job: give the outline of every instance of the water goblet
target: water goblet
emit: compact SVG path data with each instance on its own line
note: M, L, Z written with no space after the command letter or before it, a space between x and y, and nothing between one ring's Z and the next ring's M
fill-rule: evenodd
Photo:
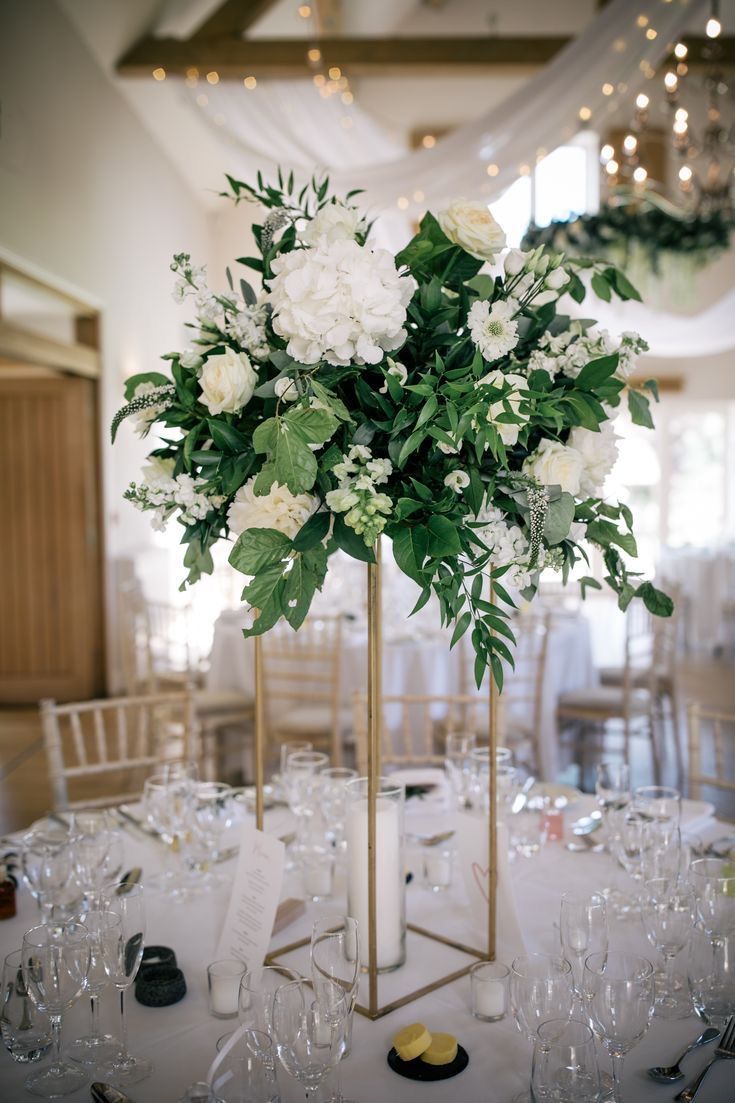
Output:
M101 1068L101 1079L122 1086L139 1082L151 1073L153 1064L147 1059L133 1056L129 1053L126 993L135 981L142 959L145 941L145 921L144 890L142 885L124 882L108 887L103 894L103 905L113 918L100 934L102 945L105 970L119 993L120 1003L121 1043L119 1054Z
M90 1000L90 1030L88 1034L77 1039L67 1049L67 1054L76 1062L86 1066L97 1067L113 1059L120 1052L120 1044L113 1036L100 1032L99 1003L101 994L110 984L110 979L105 967L104 938L121 937L121 920L106 911L92 909L79 916L78 920L88 932L90 956L85 988Z
M76 1001L84 989L89 963L89 942L87 929L76 921L62 925L42 925L31 929L24 935L22 953L22 975L26 989L36 1007L48 1015L51 1025L53 1051L50 1065L40 1069L29 1076L25 1084L26 1090L35 1095L50 1098L71 1094L84 1086L87 1081L87 1073L63 1059L61 1049L62 1016Z
M588 1024L572 1019L553 1019L543 1023L538 1027L533 1056L531 1084L534 1103L588 1103L599 1099L600 1077L595 1048L593 1032Z
M4 1044L14 1061L22 1063L34 1062L43 1058L51 1048L52 1040L48 1014L38 1009L31 1000L23 978L22 967L22 950L16 950L6 956L4 961L0 999L0 1031Z
M619 951L606 951L589 955L584 963L583 990L587 1007L594 1025L612 1062L614 1103L622 1103L621 1088L625 1055L643 1038L648 1029L654 1008L654 977L652 964L646 959L635 954Z
M665 880L672 885L676 885L680 877L682 861L682 852L681 833L677 823L673 820L654 819L645 823L641 833L641 877L643 884L655 880Z
M260 971L244 976L240 982L238 1002L238 1017L240 1026L245 1026L250 1030L262 1032L272 1037L273 1033L273 1006L275 994L282 985L301 979L299 974L283 966L264 966ZM228 1031L217 1040L216 1047L219 1052L235 1032Z
M674 961L689 939L694 920L695 901L693 892L687 887L675 885L665 878L646 881L641 901L641 914L648 939L664 957L664 978L661 987L656 983L656 998L654 1014L659 1018L670 1019L683 1018L691 1014L692 1004L689 991L677 983L674 971Z
M689 871L689 880L695 892L698 917L712 939L728 937L735 932L735 873L731 862L724 859L712 858L696 859L691 863Z
M596 798L604 819L609 811L621 811L631 801L630 768L626 762L601 762L596 769Z
M31 893L38 903L44 923L50 921L63 893L71 879L74 868L72 845L74 837L68 829L51 825L32 827L23 837L21 845L21 859L23 871Z
M690 933L687 971L690 991L696 1013L707 1023L723 1030L735 1004L735 933L726 936L713 939L704 925L698 922L693 927Z
M212 865L216 863L222 847L222 840L225 833L232 824L235 812L232 787L224 783L212 782L199 782L193 784L191 806L192 814L191 825L193 833L192 848L193 864L200 874L203 885L227 879L212 872Z
M671 823L677 827L679 826L681 813L681 794L679 790L673 787L652 785L635 788L633 799L638 807L656 821L662 823Z
M518 1028L531 1044L535 1043L538 1027L549 1019L570 1019L573 1011L574 995L571 964L562 957L536 953L515 958L511 965L510 988L510 998L511 1008ZM514 1103L530 1103L531 1098L526 1092L515 1098Z
M275 992L273 1014L273 1035L279 1059L288 1073L304 1087L306 1101L312 1099L329 1074L340 1061L344 1048L344 1032L348 1013L346 999L336 983L332 983L326 1004L317 999L307 981L299 980L282 986ZM325 997L326 984L321 993Z
M584 960L589 954L606 950L608 946L608 927L606 901L602 894L596 893L589 895L570 893L564 893L561 900L560 917L560 937L562 953L572 966L572 978L576 995L581 998L581 989Z

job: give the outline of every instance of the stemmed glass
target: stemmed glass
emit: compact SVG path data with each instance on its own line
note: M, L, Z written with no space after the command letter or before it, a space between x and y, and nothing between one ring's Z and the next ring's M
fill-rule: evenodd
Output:
M696 1013L706 1022L723 1030L735 1004L735 935L713 939L701 923L695 923L690 935L688 959L688 981Z
M305 1097L308 1101L339 1062L344 1051L344 1034L348 1012L346 998L337 984L332 982L326 1004L315 998L308 981L300 980L282 986L275 992L273 1014L273 1035L279 1057L286 1071L298 1081L305 1090Z
M88 932L90 957L85 987L90 999L90 1034L75 1040L67 1050L68 1055L75 1061L83 1065L96 1067L114 1058L120 1052L120 1044L112 1035L100 1033L99 1020L99 998L111 982L105 966L104 941L114 937L121 938L121 920L110 912L93 909L82 914L78 920Z
M300 855L306 849L308 824L314 812L314 796L321 783L319 776L321 771L329 765L329 757L325 753L310 751L292 753L287 758L285 775L283 779L289 806L297 821L297 836L294 850Z
M692 861L689 871L689 880L695 892L698 917L712 939L725 938L735 933L735 872L731 863L725 859L708 858Z
M32 829L24 835L21 846L21 855L23 871L32 895L38 903L44 923L50 921L61 894L71 879L74 867L72 848L74 837L67 829L42 826Z
M273 1037L273 1006L275 994L282 985L301 979L299 974L283 966L265 966L254 976L247 974L242 978L239 989L238 1012L239 1025L246 1025L249 1030L261 1032ZM235 1031L228 1031L217 1040L216 1047L219 1052Z
M76 1091L87 1083L87 1074L78 1067L63 1060L61 1052L61 1032L63 1012L72 1006L84 989L89 963L89 942L87 930L76 921L60 926L40 925L27 931L23 938L22 957L23 981L33 1003L42 1011L48 1014L52 1029L53 1053L50 1066L40 1069L29 1076L25 1085L29 1093L46 1098L62 1096Z
M445 770L454 798L457 807L464 808L469 804L470 772L469 754L476 746L476 734L472 732L451 732L446 735L445 748Z
M612 1061L613 1075L613 1103L621 1103L621 1085L625 1055L642 1039L648 1029L654 1008L654 983L653 966L647 959L623 951L607 951L589 955L585 963L583 981L585 1000L593 1023Z
M14 1061L22 1063L34 1062L42 1059L50 1050L52 1042L48 1015L36 1008L29 997L22 973L22 950L16 950L7 955L4 960L0 998L0 1031L4 1044Z
M341 996L346 1000L347 1008L344 1035L344 1057L350 1056L354 1010L357 999L361 965L358 926L357 920L348 916L325 916L316 920L313 925L310 956L312 985L317 999L326 1009L326 1013L330 1014L331 1003L337 997L337 1014L341 1015ZM341 1093L338 1068L334 1103L347 1103Z
M665 879L673 886L679 880L682 858L681 833L676 820L653 819L644 824L641 834L641 877L643 882Z
M233 822L235 809L232 799L233 792L232 787L224 783L212 782L200 782L193 785L192 802L192 810L193 842L201 871L208 882L217 879L211 871L211 865L216 863L221 849L223 835Z
M123 846L121 833L114 829L109 812L102 810L91 810L74 813L74 844L72 850L77 878L91 907L97 907L98 895L102 887L121 873L123 859Z
M591 953L600 952L608 949L608 931L607 912L605 899L601 894L581 895L573 893L564 893L561 900L560 919L560 939L563 956L572 964L572 977L576 995L581 996L581 989L584 960Z
M145 924L144 891L140 884L131 885L123 882L107 890L102 897L105 909L113 918L101 931L101 937L105 970L120 994L121 1044L119 1054L110 1062L103 1067L101 1079L122 1085L134 1084L147 1077L152 1072L152 1064L148 1059L132 1056L128 1050L127 1008L125 994L136 978L142 959L145 940Z
M620 811L627 806L631 799L630 768L626 762L605 762L598 764L596 770L596 796L604 821L610 811Z
M636 806L658 823L670 823L678 828L680 822L681 808L681 792L674 787L656 786L637 787L633 796Z
M531 1044L535 1044L538 1028L542 1023L552 1019L570 1019L573 1010L574 996L571 965L565 958L542 954L515 957L511 967L510 984L510 1003L518 1028ZM522 1093L513 1103L526 1103L532 1098L526 1093Z
M539 1025L534 1049L531 1084L534 1103L588 1103L599 1098L600 1078L592 1029L587 1024L576 1020L553 1019Z
M143 803L147 821L167 845L167 856L172 860L162 876L162 887L176 896L181 896L185 889L182 873L183 857L190 826L194 782L186 775L172 776L170 767L166 772L158 772L144 782ZM178 859L179 873L172 868Z
M666 879L655 879L646 882L641 904L643 923L648 939L664 957L665 977L661 991L656 990L655 1016L666 1019L684 1018L691 1014L692 1004L690 995L681 985L677 988L674 970L674 959L688 942L694 920L694 893L688 887L673 885Z

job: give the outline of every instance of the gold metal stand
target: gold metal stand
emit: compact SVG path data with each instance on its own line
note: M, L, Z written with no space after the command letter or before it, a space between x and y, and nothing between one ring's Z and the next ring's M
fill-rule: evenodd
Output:
M367 566L368 659L367 727L368 741L368 910L367 954L368 1005L356 1004L356 1011L372 1020L376 1020L466 975L475 961L383 1006L378 1003L377 912L376 823L377 795L380 773L381 727L382 618L380 546L377 542L374 562ZM488 744L489 752L488 879L488 946L482 950L471 947L443 935L409 923L406 928L414 934L464 953L476 960L494 960L496 951L497 833L496 816L497 689L490 675ZM263 747L262 657L260 650L261 641L256 636L256 703L255 708L256 816L259 827L262 823ZM308 944L311 939L305 938L286 945L268 954L265 961L269 964L282 964L278 959ZM490 601L493 596L491 583Z

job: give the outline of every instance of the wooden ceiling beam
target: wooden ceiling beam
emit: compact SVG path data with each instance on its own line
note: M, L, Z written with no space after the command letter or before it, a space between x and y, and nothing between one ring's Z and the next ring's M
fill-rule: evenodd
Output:
M193 34L191 40L198 41L203 39L232 37L237 38L241 37L267 10L273 6L274 0L227 0L213 12Z
M567 36L517 36L474 38L455 37L393 38L323 38L315 42L298 39L269 39L249 40L234 36L202 37L198 34L189 40L147 37L131 48L118 64L117 71L124 76L150 75L153 69L161 67L170 75L181 74L194 67L203 72L215 69L222 77L252 74L261 77L302 78L312 73L306 57L307 48L318 44L324 64L341 66L351 75L381 75L391 72L402 75L451 70L461 71L511 67L539 67L551 60L570 40ZM718 39L720 50L719 65L735 65L735 38ZM699 60L702 49L709 40L690 37L684 40L690 47L689 62L692 67L712 63Z

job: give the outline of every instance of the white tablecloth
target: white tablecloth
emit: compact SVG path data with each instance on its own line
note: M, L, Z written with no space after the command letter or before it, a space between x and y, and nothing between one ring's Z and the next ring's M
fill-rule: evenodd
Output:
M658 569L663 588L673 584L679 587L684 598L684 642L687 651L693 654L711 654L717 649L729 646L726 621L724 613L726 603L735 601L735 548L706 549L686 546L681 548L663 548L661 554Z
M594 685L597 678L592 658L589 624L584 617L560 615L553 619L548 642L539 738L541 750L540 776L546 780L555 780L559 771L556 714L557 700L561 694ZM449 650L451 634L442 633L418 637L384 637L383 666L383 695L443 695L460 693L460 649ZM216 621L207 685L212 690L237 691L252 697L254 690L253 643L242 636L243 616L241 612L227 611ZM342 663L342 704L351 707L354 691L366 692L366 634L346 627L343 638Z
M343 1092L356 1103L443 1103L454 1099L467 1103L509 1103L528 1083L531 1051L510 1017L497 1024L480 1024L469 1012L469 980L465 977L374 1023L356 1015L352 1056L343 1065ZM203 1077L214 1055L215 1041L230 1025L207 1015L205 966L213 959L227 900L226 888L189 904L175 904L163 897L149 897L147 942L172 946L187 979L188 993L181 1003L165 1009L144 1008L130 997L130 1050L153 1059L154 1075L129 1091L134 1103L176 1103L190 1082ZM591 892L610 882L612 864L607 856L589 853L571 854L556 842L531 859L518 859L512 866L512 886L527 951L558 952L558 933L553 924L558 916L561 893L572 890ZM456 1035L470 1055L470 1066L455 1080L430 1086L400 1079L385 1063L394 1033L415 1020ZM669 1101L675 1092L652 1084L642 1071L651 1064L669 1064L702 1027L694 1017L668 1023L655 1019L646 1037L626 1060L624 1096L626 1103ZM461 885L455 882L450 892L436 898L415 879L408 888L408 916L431 928L460 934L468 921ZM437 944L411 940L407 965L387 979L384 998L401 986L425 980L444 965ZM0 952L4 955L20 947L23 931L38 921L38 911L25 887L19 893L19 915L0 924ZM711 1072L698 1098L698 1103L720 1103L735 1098L735 1066L724 1061ZM22 1085L29 1067L15 1064L0 1045L0 1097L4 1103L27 1101ZM160 868L161 845L126 832L126 866L141 865L146 876ZM611 948L627 948L655 958L638 921L612 925ZM408 801L407 830L439 830L443 816L434 802ZM701 818L702 808L685 801L683 823L689 822L700 838L714 839L732 829ZM68 1040L87 1030L88 1005L84 1000L69 1013L64 1033ZM317 909L312 906L305 917L277 936L278 946L307 934ZM283 1103L303 1103L303 1091L279 1069ZM115 1000L109 991L103 997L103 1026L116 1031ZM287 814L279 810L268 814L267 828L278 833L287 826ZM687 1078L693 1077L710 1056L702 1051L685 1062ZM89 1090L85 1089L69 1097L69 1103L89 1103ZM508 962L515 947L499 944L499 959ZM283 897L294 896L299 884L285 882ZM335 898L333 907L318 910L342 911L345 901ZM583 811L592 798L583 798L572 814ZM232 863L219 868L230 872Z

